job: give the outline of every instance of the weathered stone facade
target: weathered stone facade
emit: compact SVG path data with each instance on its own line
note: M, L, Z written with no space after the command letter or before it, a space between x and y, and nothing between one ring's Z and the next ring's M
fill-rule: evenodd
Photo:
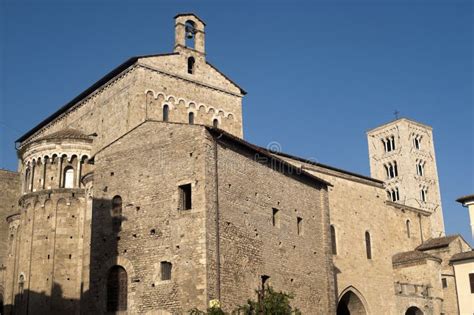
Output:
M9 254L9 243L10 237L9 224L6 219L9 216L17 212L18 199L18 195L20 187L20 179L18 173L5 170L0 170L0 304L3 305L5 300L5 294L7 290L5 288L7 276L8 272L6 268Z
M307 314L403 314L418 310L426 314L455 314L456 293L452 289L452 268L448 263L451 255L471 249L466 244L456 247L454 239L434 236L444 235L434 152L430 127L417 128L428 147L431 166L426 172L431 192L439 206L435 209L386 197L396 181L400 191L407 196L413 189L412 172L402 173L413 157L410 151L402 151L413 141L408 134L398 134L398 155L401 178L390 181L380 180L380 140L389 130L403 130L404 126L423 126L403 119L369 132L369 146L378 146L370 154L374 179L281 153L263 149L243 141L242 102L243 90L206 61L204 22L191 13L175 17L176 39L174 53L135 57L128 60L18 140L19 174L0 176L0 184L6 187L1 202L17 206L8 218L9 229L7 257L2 281L7 314L96 314L120 312L131 314L182 314L194 307L205 309L211 300L218 300L227 312L252 297L264 278L276 289L294 292L293 304ZM442 288L441 277L449 278L448 288ZM428 249L432 242L448 245ZM188 46L188 40L194 40L194 49Z

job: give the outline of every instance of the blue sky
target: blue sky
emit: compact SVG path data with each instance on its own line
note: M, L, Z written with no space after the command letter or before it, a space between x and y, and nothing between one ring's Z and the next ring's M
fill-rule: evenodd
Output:
M280 142L283 151L363 174L370 174L365 131L393 119L396 108L404 116L433 126L447 234L460 232L471 242L467 211L454 201L458 196L474 193L473 160L473 7L470 1L164 1L40 1L2 0L0 8L0 168L15 169L17 164L13 141L130 56L171 51L173 46L173 16L180 12L194 12L207 22L206 48L208 60L247 90L248 94L244 100L244 133L247 140L263 146L273 141Z

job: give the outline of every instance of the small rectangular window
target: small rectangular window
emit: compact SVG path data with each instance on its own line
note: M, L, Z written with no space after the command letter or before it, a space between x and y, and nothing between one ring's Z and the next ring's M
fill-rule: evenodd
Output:
M303 219L301 217L297 217L297 233L298 235L302 235L303 231Z
M279 216L279 210L275 208L273 208L272 211L272 225L276 227L280 227Z
M474 273L470 273L469 276L470 285L471 293L474 293Z
M190 210L192 207L192 195L191 184L187 184L179 186L179 205L178 209L181 210Z
M442 280L442 288L447 288L448 287L447 283L447 279L445 278L440 279Z
M171 280L172 264L169 262L168 262L165 261L161 262L161 279L162 281L167 280Z

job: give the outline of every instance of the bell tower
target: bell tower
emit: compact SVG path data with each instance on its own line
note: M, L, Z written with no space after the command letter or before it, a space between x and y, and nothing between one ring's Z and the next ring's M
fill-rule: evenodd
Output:
M434 145L432 127L405 118L401 118L378 127L367 132L371 175L375 179L384 180L388 201L402 204L431 213L431 231L432 237L439 237L444 235L444 223L441 205L441 200Z
M175 41L174 52L182 52L183 50L192 51L199 55L204 56L205 54L205 23L196 15L192 13L182 13L184 14L179 14L174 17L175 21Z

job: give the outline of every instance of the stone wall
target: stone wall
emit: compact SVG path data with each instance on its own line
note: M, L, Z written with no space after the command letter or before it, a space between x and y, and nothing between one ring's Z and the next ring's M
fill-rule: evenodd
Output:
M256 299L255 290L261 287L261 275L270 276L268 283L277 289L296 294L293 305L301 309L304 314L328 314L334 312L335 300L333 292L333 275L329 249L329 221L326 186L320 182L305 180L294 174L299 171L295 169L285 170L278 161L269 159L244 147L221 139L217 147L218 208L219 232L210 228L209 238L219 237L220 256L221 301L226 311L245 303L248 298ZM274 225L272 219L274 209L278 210ZM208 251L212 252L214 246L210 246ZM212 217L207 220L213 223ZM298 220L301 224L298 230Z
M412 250L419 245L431 234L429 213L411 208L393 204L389 202L383 185L379 182L319 165L315 165L286 157L288 161L334 184L329 189L330 224L334 226L337 246L337 255L333 256L334 264L336 268L336 290L339 298L348 290L352 290L361 296L369 314L377 313L388 314L395 313L397 308L394 289L394 278L392 264L392 256L397 253ZM368 259L366 253L365 235L366 231L370 232L372 257ZM407 230L407 221L410 221L410 235Z
M7 286L6 279L8 275L11 271L6 268L8 257L8 243L10 238L9 225L7 221L7 217L12 214L18 212L18 200L20 193L20 178L18 173L6 170L0 170L0 245L0 301L3 305L6 299L5 294L5 287Z
M454 241L450 242L449 246L427 250L425 252L441 259L442 259L441 268L441 273L437 283L441 284L441 280L442 278L446 279L447 286L441 289L443 293L444 299L443 307L442 311L446 314L456 314L459 312L458 309L455 277L454 270L453 266L450 264L450 260L453 255L463 252L469 251L470 249L469 245L460 237L457 237Z
M128 275L129 286L128 311L133 314L142 314L153 311L164 310L175 313L183 313L194 307L206 308L207 303L206 286L205 179L204 128L195 126L157 122L147 122L123 137L96 156L93 186L92 246L91 251L89 313L105 312L107 275L111 266L120 265L124 267ZM178 185L192 184L192 210L178 210L179 196ZM119 231L114 231L111 213L111 200L117 195L121 196L123 208L121 227ZM160 262L172 262L172 273L171 280L161 280Z
M0 208L0 266L5 267L5 257L7 253L8 228L8 224L6 218L10 215L19 211L18 200L20 196L20 178L18 173L12 171L4 170L0 170L0 201L1 199Z
M428 315L436 315L442 313L442 306L445 299L443 294L439 277L441 270L440 262L433 259L424 259L398 266L394 266L394 274L397 309L397 314L404 314L409 307L417 307ZM457 314L457 312L453 313L447 311L446 314Z

